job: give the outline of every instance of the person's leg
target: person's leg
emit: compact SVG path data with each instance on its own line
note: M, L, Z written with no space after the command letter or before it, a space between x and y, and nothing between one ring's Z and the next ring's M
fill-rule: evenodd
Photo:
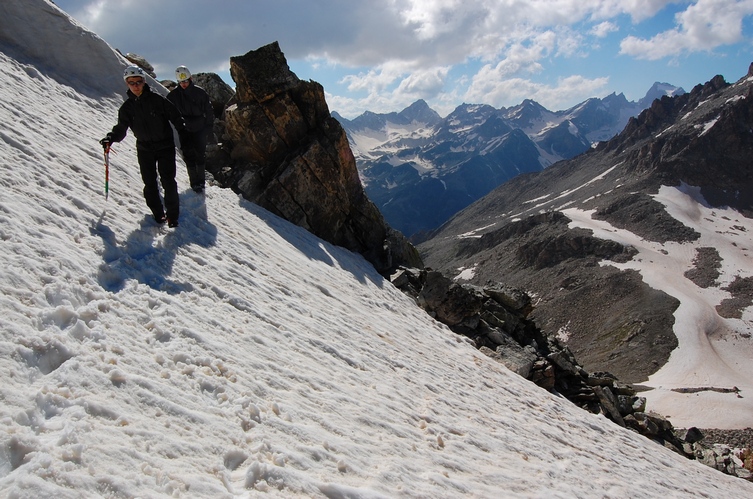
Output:
M144 198L147 205L150 209L156 221L163 220L165 215L163 206L159 190L159 186L157 176L157 159L153 151L147 151L138 149L137 154L142 180L144 184L143 193Z
M202 192L205 187L205 171L207 138L207 133L203 132L200 132L196 134L195 142L196 146L195 154L196 158L195 177L195 183L192 183L192 188L198 192Z
M164 200L167 219L173 222L177 222L179 215L179 199L177 183L175 179L176 174L175 147L168 147L157 152L157 162L160 180L164 191Z
M196 184L197 180L196 168L197 158L196 149L194 144L190 147L186 147L182 149L182 153L184 161L185 162L190 184L192 188Z

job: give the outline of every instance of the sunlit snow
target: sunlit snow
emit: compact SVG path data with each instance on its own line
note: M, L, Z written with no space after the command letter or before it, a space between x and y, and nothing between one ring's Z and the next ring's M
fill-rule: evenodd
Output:
M696 127L700 129L699 137L705 134L715 125L719 118L715 118L715 119L709 121L709 122L705 123L702 125L696 125Z

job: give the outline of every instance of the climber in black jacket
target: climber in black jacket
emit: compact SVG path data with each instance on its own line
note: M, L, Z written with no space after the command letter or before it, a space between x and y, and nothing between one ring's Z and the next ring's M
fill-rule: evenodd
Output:
M124 139L129 127L136 138L137 157L144 186L143 193L146 203L158 224L168 222L169 227L177 227L179 216L179 198L176 177L176 154L171 123L181 138L186 134L186 127L183 119L176 107L160 94L152 91L146 82L143 70L137 66L129 66L124 73L124 79L129 88L127 92L128 98L121 106L118 113L118 122L100 143L107 149L112 142L119 142ZM158 174L164 193L164 207L159 193Z
M203 193L205 186L205 169L207 137L211 134L214 121L214 111L209 96L204 89L194 84L191 73L186 66L179 66L175 72L178 86L169 92L167 97L177 108L183 117L188 131L186 136L181 138L181 143L185 137L188 143L182 144L181 148L192 188L196 193Z

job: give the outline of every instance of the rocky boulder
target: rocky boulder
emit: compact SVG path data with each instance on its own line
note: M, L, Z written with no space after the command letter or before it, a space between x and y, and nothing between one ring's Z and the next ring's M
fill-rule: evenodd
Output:
M726 474L753 481L753 429L749 428L738 430L701 429L692 427L685 429L674 429L675 433L684 444L685 452L694 455L697 460Z
M156 75L154 71L154 67L143 57L137 54L133 53L126 53L124 56L128 61L140 67L149 75L153 78L156 78Z
M417 252L404 236L387 225L378 209L366 196L359 178L355 161L343 128L330 114L321 84L313 81L302 81L290 70L278 43L274 43L230 59L231 75L236 84L236 94L225 110L223 144L208 157L207 168L221 185L231 187L252 202L332 243L362 254L379 272L386 274L399 265L423 267Z

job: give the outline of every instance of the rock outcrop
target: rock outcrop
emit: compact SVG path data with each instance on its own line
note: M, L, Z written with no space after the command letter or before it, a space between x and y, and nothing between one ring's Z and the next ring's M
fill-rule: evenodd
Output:
M122 55L130 62L138 66L144 70L147 74L153 78L156 78L156 75L154 71L154 67L143 57L137 54L133 53L127 53Z
M682 442L686 454L691 454L700 462L726 474L753 481L753 429L734 430L700 429L693 427L685 429L676 429L675 433Z
M231 75L236 84L236 94L225 110L225 131L221 147L213 151L206 166L220 185L231 187L249 200L328 241L363 255L380 273L387 274L399 265L422 267L421 258L404 236L387 225L378 209L365 195L345 132L341 126L330 114L321 85L313 81L302 81L290 70L278 44L274 43L231 59Z

